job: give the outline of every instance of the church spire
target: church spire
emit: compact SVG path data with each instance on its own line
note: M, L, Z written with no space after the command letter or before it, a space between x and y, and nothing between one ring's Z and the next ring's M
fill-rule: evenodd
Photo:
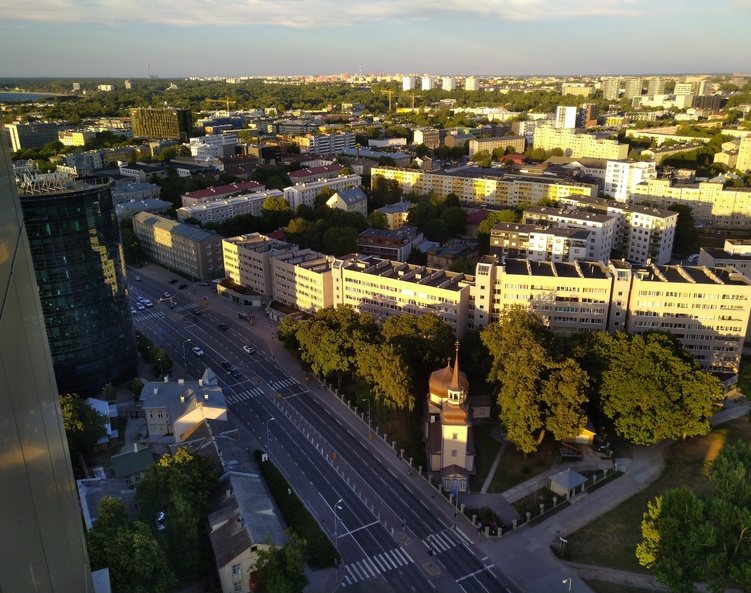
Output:
M455 343L456 352L452 380L449 390L455 392L460 392L461 388L459 378L460 378L459 371L459 343L458 339Z

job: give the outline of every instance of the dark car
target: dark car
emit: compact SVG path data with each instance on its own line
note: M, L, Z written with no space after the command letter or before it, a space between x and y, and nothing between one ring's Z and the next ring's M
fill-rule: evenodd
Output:
M183 283L179 285L178 288L179 289L181 290L187 288L188 285L185 283Z
M172 285L178 282L178 280L173 278L168 281L168 284Z
M230 370L234 367L233 366L229 361L225 360L220 363L222 367L226 370Z
M219 329L223 331L227 331L228 330L228 326L226 324L220 323L218 325Z
M201 286L203 286L207 287L211 285L211 283L207 282L203 281L205 282L201 282L197 283Z
M234 368L230 371L231 376L235 378L241 378L242 376L241 372L238 369Z

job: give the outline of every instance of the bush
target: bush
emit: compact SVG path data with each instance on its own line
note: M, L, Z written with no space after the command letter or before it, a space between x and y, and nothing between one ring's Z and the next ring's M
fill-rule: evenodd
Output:
M312 568L326 568L334 566L335 561L339 562L341 558L335 547L321 529L317 522L297 496L291 489L288 482L271 461L261 462L263 451L257 450L255 454L261 473L279 508L283 518L290 530L306 542L305 551L305 560Z

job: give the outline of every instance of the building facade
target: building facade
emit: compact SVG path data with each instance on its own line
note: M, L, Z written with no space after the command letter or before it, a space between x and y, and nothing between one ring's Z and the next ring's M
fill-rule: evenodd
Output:
M614 160L628 158L629 144L620 144L617 140L601 139L593 135L581 133L566 129L558 129L548 126L539 126L535 127L533 147L548 150L559 148L563 150L564 156L577 158L582 157L602 158Z
M131 110L131 118L133 135L137 137L174 140L182 143L188 143L192 127L192 118L190 110L186 109L166 108L137 108Z
M0 385L0 415L3 419L3 434L0 443L0 458L5 460L0 466L0 553L3 559L0 574L0 587L3 591L63 593L94 590L76 489L59 401L59 391L56 383L36 277L11 163L8 137L0 123L0 243L3 255L0 259L0 372L4 379Z
M510 146L515 153L523 153L526 146L526 138L523 136L504 136L506 137L488 138L474 138L469 141L469 156L472 157L477 151L487 151L491 153L497 148L505 150Z
M204 281L224 277L221 235L171 220L167 218L145 212L141 212L132 218L134 230L138 238L141 250L149 258L186 275Z
M131 316L125 265L119 227L111 191L113 183L106 179L73 180L49 174L19 187L22 205L57 382L60 393L99 394L106 383L118 384L134 377L137 361L135 337Z
M276 189L271 190L259 191L243 195L226 198L179 208L177 212L178 221L183 222L189 218L193 218L202 223L209 222L222 222L236 216L245 215L257 217L262 215L262 207L267 198L283 198L283 192Z
M10 135L11 145L13 152L30 148L43 148L46 143L58 141L58 131L57 124L53 123L49 123L37 122L38 123L18 124L8 124L6 127Z
M309 183L304 183L284 188L284 196L292 210L296 210L300 205L304 204L312 208L315 207L315 198L323 189L328 188L335 192L353 187L360 186L362 182L361 176L353 174L352 175L340 176L334 178L321 180Z

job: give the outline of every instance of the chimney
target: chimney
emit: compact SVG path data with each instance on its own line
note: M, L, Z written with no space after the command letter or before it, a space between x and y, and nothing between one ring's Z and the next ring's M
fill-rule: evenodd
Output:
M154 387L153 391L153 395L157 395L158 393L158 387Z
M185 379L181 378L178 380L178 384L184 384L184 380Z
M203 385L203 379L201 378L199 378L198 382L200 387L201 386Z
M139 449L138 448L138 444L136 443L133 444L134 452L134 453L138 453Z
M227 498L230 498L232 494L231 488L226 488L225 493Z
M166 374L164 377L164 381L165 383L169 382L169 378Z
M207 392L205 392L204 395L204 400L207 401L208 401L209 397L209 393Z
M181 393L180 398L181 403L185 403L185 396L186 395L182 394Z
M236 517L236 529L239 531L243 526L243 520L241 516L237 516L239 517Z

